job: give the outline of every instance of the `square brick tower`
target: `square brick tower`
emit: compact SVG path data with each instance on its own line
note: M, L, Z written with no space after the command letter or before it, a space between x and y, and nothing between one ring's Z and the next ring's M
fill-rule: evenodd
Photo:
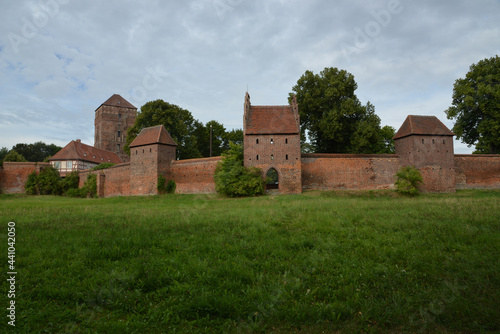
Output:
M126 143L126 138L127 130L134 124L138 109L118 94L115 94L97 108L95 112L95 138L94 147L116 153L124 162L128 162L131 158L124 152L123 148Z
M167 180L171 178L170 173L170 163L176 159L176 147L177 145L163 125L159 125L143 129L130 145L131 156L130 157L130 187L132 195L152 195L157 193L158 175L166 176Z
M423 178L423 184L420 189L425 192L456 192L455 180L453 139L454 133L447 128L436 116L421 116L409 115L394 137L395 145L395 153L399 155L402 166L414 166L420 170Z
M302 193L301 166L300 123L297 102L295 96L289 106L251 106L250 97L247 91L244 106L244 165L248 167L257 167L261 169L264 177L274 177L274 181L267 185L268 189L278 189L281 194Z

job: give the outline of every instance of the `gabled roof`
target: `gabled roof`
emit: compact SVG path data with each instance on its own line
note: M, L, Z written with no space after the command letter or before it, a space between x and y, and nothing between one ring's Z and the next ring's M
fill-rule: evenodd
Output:
M80 140L72 141L57 153L48 160L50 161L79 160L86 161L99 164L105 162L109 162L117 164L122 163L122 161L116 153L105 150L100 149L84 144Z
M110 98L103 103L96 110L100 108L102 105L120 107L134 109L138 109L121 96L118 94L113 94Z
M298 115L295 115L292 105L284 106L254 106L250 105L245 116L245 127L244 131L246 135L251 134L296 134L300 133L300 130L298 122Z
M455 134L447 128L436 116L429 116L409 115L404 122L393 138L394 140L412 135L427 135L448 136L452 136Z
M129 147L135 147L153 144L161 144L173 146L177 146L177 145L163 125L154 126L142 129L138 136L134 140Z

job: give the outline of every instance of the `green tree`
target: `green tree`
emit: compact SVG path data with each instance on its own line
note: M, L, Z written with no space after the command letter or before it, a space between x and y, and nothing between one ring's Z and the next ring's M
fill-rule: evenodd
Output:
M376 115L374 106L369 102L364 107L355 94L357 87L354 76L346 71L335 68L325 68L319 75L307 70L299 79L290 94L290 101L294 93L296 95L300 114L302 143L304 143L306 136L310 139L313 150L317 152L334 153L378 153L382 150L380 145L384 143L380 131L380 118Z
M196 128L196 122L191 113L187 110L159 99L160 100L151 101L142 106L140 111L137 116L134 125L127 132L127 143L124 149L130 155L130 150L129 146L143 128L159 125L164 125L167 130L177 144L177 156L179 159L198 158L202 156L198 149L197 139L194 133Z
M227 146L226 145L225 150L229 150L229 143L232 142L237 145L243 145L243 130L241 129L233 129L225 134Z
M461 141L469 146L475 145L476 149L476 153L489 153L496 154L500 153L500 58L498 55L491 58L482 60L475 64L471 65L469 71L464 78L457 79L454 85L452 105L445 111L447 118L456 120L453 131Z
M214 179L216 186L216 192L232 197L254 196L264 194L264 185L265 183L261 175L261 170L257 168L248 168L243 166L243 146L234 144L231 141L229 151L222 154L222 159L217 166L214 175Z
M46 144L40 141L32 144L19 143L14 146L13 149L23 156L27 161L36 162L41 162L57 153L57 152L63 148L54 144Z
M229 143L227 139L227 134L226 130L223 125L213 119L212 121L207 122L204 126L201 122L197 122L195 133L197 138L198 148L199 151L203 157L210 157L210 126L212 126L212 156L219 156L225 151L229 149Z
M11 150L10 150L4 158L4 162L27 162L27 160L23 156L13 149Z
M414 196L419 194L419 190L418 188L419 184L423 183L423 179L420 171L416 167L412 166L407 166L400 168L396 175L396 179L395 183L396 189L399 193L406 195Z

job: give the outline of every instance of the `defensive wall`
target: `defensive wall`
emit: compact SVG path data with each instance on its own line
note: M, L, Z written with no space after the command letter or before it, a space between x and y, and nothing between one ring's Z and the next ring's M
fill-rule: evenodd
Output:
M302 187L303 191L312 190L353 190L390 189L394 188L394 176L402 165L400 156L395 154L377 155L347 154L312 154L302 154ZM456 189L500 189L500 155L454 155L454 161L453 176ZM176 193L215 193L215 186L213 175L217 164L222 157L206 158L171 161L169 171L163 174L168 180L173 179L177 184ZM80 187L83 185L89 173L98 174L98 194L102 197L106 197L155 194L155 191L142 192L131 187L131 170L130 163L123 163L103 170L93 171L88 170L80 171ZM0 191L5 194L24 193L24 186L29 174L46 166L50 163L18 162L5 162L0 169ZM435 177L438 166L424 166L420 168L428 191L439 186L439 179ZM150 177L152 181L157 180L157 174ZM156 181L153 188L156 189Z
M5 194L20 193L24 193L25 191L24 186L27 180L29 175L34 171L39 172L42 167L46 166L50 166L50 163L38 162L4 162L2 167L0 167L0 192Z
M394 176L397 172L400 166L399 156L394 154L369 155L353 154L302 154L302 190L334 190L338 189L351 190L384 189L394 188Z

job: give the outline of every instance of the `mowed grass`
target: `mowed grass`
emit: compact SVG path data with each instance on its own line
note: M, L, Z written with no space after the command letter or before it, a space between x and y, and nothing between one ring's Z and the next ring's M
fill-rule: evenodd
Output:
M391 192L369 192L312 192L294 196L271 196L249 199L227 199L212 195L176 195L99 199L74 199L59 197L0 196L1 247L3 275L7 272L7 222L16 222L16 333L309 333L435 333L482 333L500 331L500 191L460 191L455 194L428 194L413 198L400 197ZM12 330L7 324L7 282L2 278L0 307L3 311L0 332Z

